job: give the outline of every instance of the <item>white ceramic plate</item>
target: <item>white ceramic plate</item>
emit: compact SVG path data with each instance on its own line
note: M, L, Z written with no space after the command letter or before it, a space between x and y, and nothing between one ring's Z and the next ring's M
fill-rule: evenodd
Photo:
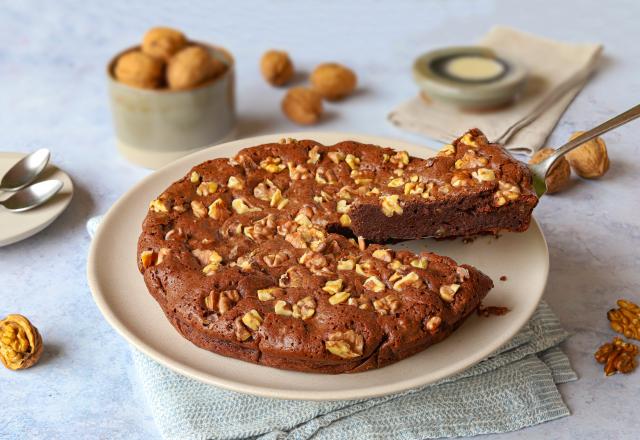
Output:
M215 354L196 347L177 333L147 290L136 264L136 244L149 203L174 181L180 178L194 165L211 158L232 156L241 148L279 140L284 137L315 139L327 145L347 139L404 149L412 155L426 157L435 153L427 149L392 139L341 133L306 132L264 136L235 141L208 148L183 158L155 172L133 187L109 210L92 243L88 263L88 279L95 301L108 322L131 344L160 363L186 376L233 391L275 398L317 400L358 399L394 393L428 384L467 368L483 359L515 335L533 313L543 293L547 278L549 262L546 242L536 222L523 234L504 234L499 238L481 237L466 245L461 240L439 241L427 239L403 243L397 246L419 250L428 249L476 266L491 277L496 285L483 304L506 306L512 311L501 317L480 318L474 315L446 340L412 357L381 369L356 374L326 375L292 372L256 365ZM507 275L508 281L498 281L502 275Z
M31 210L19 213L11 212L0 206L0 247L14 243L34 235L49 225L62 213L71 201L73 192L73 184L68 175L50 163L37 181L56 179L63 181L63 188L48 202ZM0 152L0 177L16 163L26 155L22 153ZM0 192L0 200L4 200L12 194L7 192Z

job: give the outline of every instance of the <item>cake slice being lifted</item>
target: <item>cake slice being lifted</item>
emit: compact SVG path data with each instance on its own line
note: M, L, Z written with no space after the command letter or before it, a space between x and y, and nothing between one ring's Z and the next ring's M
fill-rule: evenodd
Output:
M500 145L490 143L479 129L472 129L451 144L447 145L434 157L425 160L408 156L401 152L385 161L375 172L376 187L380 188L380 193L360 196L349 205L350 228L355 235L379 242L426 237L446 238L471 236L478 234L495 234L501 231L526 231L530 223L532 211L538 200L532 185L532 177L527 167L513 157Z

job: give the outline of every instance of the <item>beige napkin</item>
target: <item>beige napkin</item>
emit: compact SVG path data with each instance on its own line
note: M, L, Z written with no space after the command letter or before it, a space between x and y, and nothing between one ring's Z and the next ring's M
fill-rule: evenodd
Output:
M443 142L449 142L471 128L477 127L483 131L491 141L503 143L512 151L529 154L541 147L565 110L596 68L602 49L601 44L573 44L554 41L505 27L494 27L478 43L493 49L498 53L523 65L529 71L529 80L521 97L511 105L496 110L480 112L464 112L450 106L425 99L419 96L401 105L390 113L389 120L398 127L425 135Z

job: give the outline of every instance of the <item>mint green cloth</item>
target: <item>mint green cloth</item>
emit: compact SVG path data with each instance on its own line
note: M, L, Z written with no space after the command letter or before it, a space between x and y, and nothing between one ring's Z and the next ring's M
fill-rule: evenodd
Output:
M463 436L511 431L569 415L556 384L578 379L567 358L557 345L569 336L548 306L542 301L531 319L512 340L492 355L469 369L429 386L384 397L363 400L322 402L277 400L251 396L224 390L179 375L133 349L133 360L159 430L166 439L238 439L249 438L272 439L394 439L403 440ZM92 236L99 223L99 217L88 221L87 228Z

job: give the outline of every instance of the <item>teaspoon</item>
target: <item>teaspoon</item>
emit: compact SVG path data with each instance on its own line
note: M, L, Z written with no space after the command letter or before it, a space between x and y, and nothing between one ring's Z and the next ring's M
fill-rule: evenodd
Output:
M30 183L35 180L38 175L42 172L48 163L50 158L50 152L46 149L39 149L23 158L10 168L5 174L0 181L0 191L16 191L25 187Z
M0 205L4 206L7 210L15 212L22 212L36 207L42 204L48 200L61 190L63 183L58 180L48 180L39 182L18 191L6 199L0 202Z

